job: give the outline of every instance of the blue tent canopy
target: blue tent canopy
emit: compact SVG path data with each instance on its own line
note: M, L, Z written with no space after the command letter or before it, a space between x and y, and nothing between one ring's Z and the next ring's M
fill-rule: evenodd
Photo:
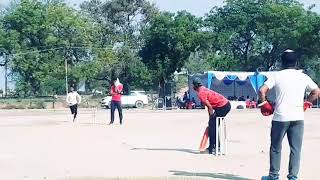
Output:
M223 82L224 84L229 85L233 83L237 83L239 85L244 85L248 79L256 93L266 80L268 78L263 74L252 72L233 72L213 71L208 71L207 74L207 87L210 88L213 80L216 79Z

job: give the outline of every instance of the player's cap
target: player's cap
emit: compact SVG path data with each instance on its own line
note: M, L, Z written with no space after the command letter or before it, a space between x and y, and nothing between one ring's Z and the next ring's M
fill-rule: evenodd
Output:
M282 63L286 65L295 65L298 60L298 56L296 52L290 49L288 49L284 51L281 56Z
M194 87L198 87L202 86L202 82L200 78L196 78L192 80L194 81L192 82Z
M294 52L296 51L290 50L292 49L288 49L283 52L287 53Z

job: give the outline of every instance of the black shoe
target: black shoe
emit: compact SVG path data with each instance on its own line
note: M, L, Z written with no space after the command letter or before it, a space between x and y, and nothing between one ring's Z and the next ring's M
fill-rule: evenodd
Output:
M204 151L200 151L200 154L213 154L213 153L212 149L206 148L206 150Z
M107 125L112 125L114 123L112 122L111 122Z

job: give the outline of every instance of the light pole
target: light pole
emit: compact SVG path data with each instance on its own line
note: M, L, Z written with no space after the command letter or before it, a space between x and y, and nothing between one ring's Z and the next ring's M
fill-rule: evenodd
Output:
M7 67L8 62L9 55L8 55L4 52L0 52L0 58L1 64L0 62L1 66L5 67L4 68L4 81L5 79L4 89L3 93L5 97L7 97L8 83L8 70L7 72L8 66Z
M8 79L7 74L7 63L5 63L5 97L7 97L8 92L7 94L8 88L8 81L7 77Z
M258 94L259 88L258 81L258 77L260 73L261 71L262 73L262 67L257 67L259 68L256 68L255 76L256 86L256 92L257 96L256 96L258 101L259 98L259 92Z
M65 80L66 90L66 94L68 94L68 67L67 60L65 57Z

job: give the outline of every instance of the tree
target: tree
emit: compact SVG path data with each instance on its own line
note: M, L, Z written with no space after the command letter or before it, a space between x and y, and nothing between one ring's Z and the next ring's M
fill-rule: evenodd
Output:
M119 43L124 44L133 48L137 47L139 38L139 32L141 28L147 23L151 16L157 12L157 10L154 5L145 0L110 0L102 2L101 0L90 0L92 1L87 1L81 4L81 8L92 20L96 25L97 29L97 37L101 43L102 46L111 45L113 46L115 43Z
M93 48L92 51L91 55L92 61L89 61L85 63L78 67L76 72L77 76L81 76L81 75L86 77L86 85L88 89L88 90L101 89L105 89L110 86L111 80L112 70L117 62L118 62L117 56L113 49L105 48Z
M198 18L185 11L174 14L166 12L161 12L147 0L89 0L83 3L80 10L74 9L66 5L63 0L21 0L14 3L6 10L0 9L0 66L6 66L16 83L17 89L21 91L21 95L43 95L55 93L63 94L65 90L65 61L68 66L68 83L73 86L85 81L89 91L99 88L104 89L109 86L112 76L119 77L124 84L127 91L131 89L152 89L160 85L162 96L165 82L172 80L172 75L183 68L187 69L190 74L210 70L229 70L254 71L258 68L265 70L275 69L281 53L288 48L296 50L301 56L300 67L305 69L315 78L319 78L320 26L320 16L309 9L304 9L302 5L294 0L226 0L223 7L215 7L203 18Z
M264 60L265 67L268 69L273 66L280 57L280 55L284 50L288 48L293 49L297 51L301 54L308 54L313 57L315 53L311 54L312 45L316 43L317 39L316 38L312 40L306 37L311 37L317 32L319 32L319 27L316 22L316 14L311 12L304 9L302 5L294 1L287 1L289 2L277 3L279 4L272 3L266 4L264 9L264 13L261 19L264 19L263 23L261 23L259 28L260 34L259 38L263 41L265 45L264 51L260 52Z
M114 70L114 74L115 76L120 78L125 84L124 85L124 89L128 92L132 89L140 89L149 90L152 88L151 83L151 75L147 68L135 51L131 50L128 46L124 46L117 50L117 57L118 61L113 68Z
M32 51L37 50L37 47L43 47L45 44L45 36L47 29L43 25L45 21L46 17L45 18L46 11L44 5L34 0L22 0L20 4L16 5L9 13L4 16L3 21L3 25L5 30L7 31L6 36L7 38L4 44L4 48L11 54L15 54L20 52L24 50ZM25 86L29 86L34 95L39 93L40 87L40 79L42 68L41 64L45 63L45 59L41 58L37 52L29 54L23 54L12 57L10 63L13 73L18 74L24 83Z
M146 89L150 88L149 84L150 80L150 76L146 67L145 67L137 53L141 45L141 30L148 22L151 16L157 12L156 8L146 0L112 0L103 2L99 0L92 0L82 3L81 8L87 16L89 16L94 26L94 44L100 47L109 47L114 49L115 58L107 70L103 70L103 75L100 74L98 79L108 81L110 82L111 75L119 77L124 84L127 91L134 88Z
M257 33L257 25L259 17L260 5L262 5L254 2L256 1L248 0L242 0L240 1L230 0L226 1L226 5L220 8L213 8L205 20L207 26L209 31L212 32L213 37L212 47L217 50L221 51L221 54L227 55L223 57L231 57L238 60L240 65L247 66L251 53L253 46L253 42L255 37Z
M4 49L3 45L5 41L5 33L2 22L2 15L0 15L0 66L5 66L7 62L6 53L7 55L6 49Z
M200 44L199 40L200 32L199 34L200 24L201 20L185 11L181 11L183 12L179 12L175 15L167 12L161 13L153 18L148 26L143 33L144 41L144 45L140 51L140 55L143 61L151 72L153 76L153 79L159 83L161 88L160 95L163 95L165 81L170 80L172 76L175 71L180 71L189 57L191 52L195 51L195 50Z
M52 54L53 56L57 56L62 58L58 58L60 66L61 67L64 67L64 60L67 60L68 70L69 84L76 87L80 80L85 81L88 77L88 73L76 73L83 69L82 67L93 62L92 55L93 52L92 47L93 39L92 37L93 27L86 17L83 16L75 10L61 3L48 4L47 7L48 17L45 26L49 28L49 31L46 43L51 47L61 47L59 50ZM65 74L60 72L60 77ZM64 71L64 68L60 69Z
M320 31L316 14L304 9L302 5L292 0L282 0L278 1L268 0L263 0L259 1L253 0L243 0L239 1L233 0L228 0L224 6L219 8L213 8L205 19L206 29L212 36L211 50L215 55L218 51L222 58L216 58L213 62L213 69L218 64L230 64L222 62L226 61L235 63L230 70L234 70L255 71L256 68L261 67L265 70L272 68L279 59L280 55L285 49L290 48L298 51L302 54L307 54L311 55L310 51L314 51L315 44L318 39L314 37Z
M17 81L17 86L23 86L20 89L27 92L23 94L38 95L48 90L44 87L50 87L47 82L55 82L58 89L49 91L63 92L62 89L65 89L65 83L62 83L64 79L64 61L67 60L69 66L70 78L70 82L75 84L81 79L87 78L83 76L75 76L75 71L78 65L90 60L90 39L91 35L90 30L90 24L73 9L58 1L49 1L45 3L35 0L24 0L14 5L5 15L3 19L3 24L6 34L5 42L2 42L2 46L10 55L10 67Z

